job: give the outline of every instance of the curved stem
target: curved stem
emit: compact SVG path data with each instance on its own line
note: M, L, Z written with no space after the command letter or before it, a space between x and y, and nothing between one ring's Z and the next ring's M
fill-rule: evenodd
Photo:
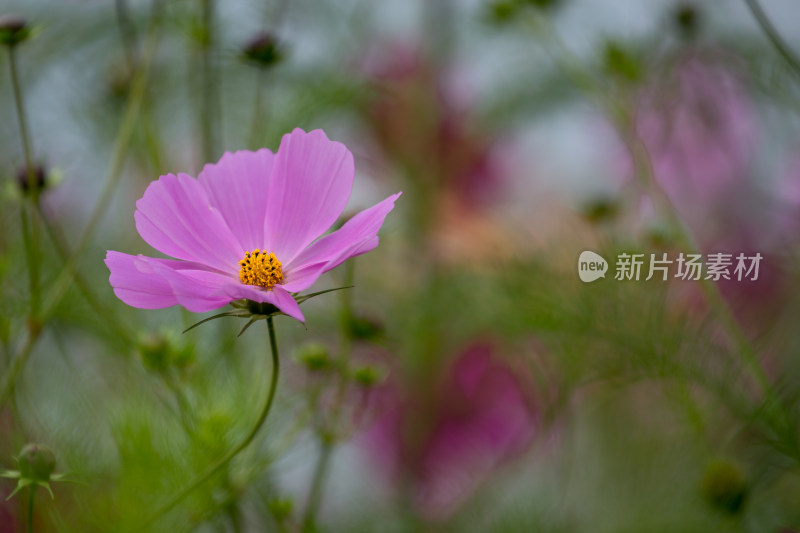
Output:
M188 485L182 489L154 512L133 531L143 530L167 513L192 492L204 483L225 466L237 455L250 444L264 423L271 409L276 391L279 372L279 359L276 339L272 317L270 316L267 321L273 368L266 400L253 427L243 440L226 454L208 467Z
M764 12L757 0L745 0L749 8L759 25L778 52L791 67L796 75L800 76L800 62L795 56L781 37Z

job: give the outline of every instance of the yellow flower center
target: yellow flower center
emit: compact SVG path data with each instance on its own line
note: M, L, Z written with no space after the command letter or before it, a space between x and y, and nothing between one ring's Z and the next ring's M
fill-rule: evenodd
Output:
M240 266L239 277L242 283L249 285L261 286L271 290L274 285L283 282L283 275L281 267L281 263L273 253L268 253L259 249L256 249L251 252L246 252L245 256L239 263Z

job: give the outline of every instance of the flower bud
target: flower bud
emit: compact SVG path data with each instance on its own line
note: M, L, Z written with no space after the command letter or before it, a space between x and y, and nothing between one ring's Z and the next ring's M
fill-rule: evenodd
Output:
M382 380L383 375L373 367L369 366L365 366L355 370L352 375L354 381L360 385L366 387L372 387Z
M736 514L742 509L748 491L747 482L743 473L737 465L727 461L717 461L709 464L702 481L701 487L704 498L713 506L719 510L731 514Z
M609 197L596 197L588 202L583 206L582 213L583 217L589 222L593 224L614 220L619 213L619 203L616 199Z
M352 337L356 339L368 341L374 341L380 338L384 332L384 325L375 319L363 316L352 316L349 320L349 326Z
M295 354L295 360L300 364L306 367L309 372L318 372L327 370L333 366L333 363L329 356L327 347L319 343L309 343L302 346Z
M696 35L702 22L701 14L693 4L687 2L680 4L674 12L673 17L674 24L683 37L689 39Z
M605 43L603 62L604 60L604 68L607 73L630 82L635 82L641 79L642 73L642 65L640 60L633 52L617 42L609 41Z
M194 361L194 352L191 345L187 344L168 332L151 333L145 336L139 341L137 349L146 368L157 373L166 372L171 366L182 369L187 367Z
M33 181L34 191L38 194L46 188L47 184L47 174L44 167L41 165L36 165L33 169L33 180L29 178L27 167L24 166L18 169L16 175L17 183L20 189L24 194L28 194L30 191L31 181Z
M30 30L25 19L15 15L5 15L0 18L0 43L9 46L14 46L26 40L30 34Z
M556 8L560 4L562 0L524 0L524 3L540 9L552 9Z
M21 477L36 483L47 483L55 469L55 457L52 451L43 445L30 443L24 446L17 459Z
M244 59L261 67L268 67L273 66L278 63L283 59L283 51L272 34L264 32L259 32L243 49L243 55Z
M495 0L488 5L487 13L487 17L490 22L497 24L503 24L512 21L517 14L520 4L518 0Z
M273 499L268 502L268 507L275 520L279 523L283 522L291 515L293 508L293 500L286 498L281 498L279 499Z

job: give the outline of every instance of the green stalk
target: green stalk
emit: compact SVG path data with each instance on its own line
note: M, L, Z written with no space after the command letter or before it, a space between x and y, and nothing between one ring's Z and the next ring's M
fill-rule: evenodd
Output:
M181 490L153 512L145 521L132 530L139 531L145 529L171 510L192 492L208 480L226 465L252 442L258 432L263 425L271 409L276 391L279 372L279 356L273 322L273 317L269 316L267 322L272 360L272 370L267 397L255 423L245 438L235 447L207 468L188 485Z
M40 313L29 320L26 342L13 358L8 369L0 382L0 406L13 392L16 378L23 368L41 334L41 325L52 314L70 286L77 261L108 206L111 197L119 180L128 146L130 143L145 92L148 72L156 51L158 39L157 24L160 8L160 0L155 0L143 59L135 76L129 96L125 114L115 143L114 152L107 181L86 227L60 275L54 283Z
M342 337L339 358L337 362L338 377L330 423L330 430L324 427L316 428L320 446L320 453L314 471L310 490L303 521L303 532L308 533L315 531L316 516L321 506L324 485L329 471L331 457L335 448L335 431L338 426L349 380L349 360L352 349L352 338L351 329L353 313L352 308L352 301L350 291L343 291L341 295L341 317ZM355 261L352 259L345 264L345 286L352 286L354 278L354 269Z
M767 404L778 405L778 399L759 361L756 353L734 316L715 283L701 278L698 282L711 311L735 346L735 352L739 357L747 371L762 390ZM638 137L632 124L622 124L622 134L633 159L642 187L652 200L669 219L677 232L678 241L690 253L697 253L698 247L674 205L655 179L649 153L643 141ZM618 118L626 115L594 77L572 53L543 19L537 17L531 20L533 28L543 32L549 39L556 50L550 50L556 63L572 77L576 84L595 96L600 104Z
M76 263L110 204L111 198L118 185L129 146L133 136L146 91L148 76L157 47L158 42L157 21L160 8L157 3L154 7L154 11L147 37L143 56L133 80L126 108L114 147L109 173L102 191L88 222L62 272L55 282L45 303L42 315L46 318L55 308L64 296L71 283L71 274L75 269Z
M29 486L30 492L28 510L28 533L33 533L34 529L33 527L34 521L34 510L35 492L36 484L32 484Z
M797 59L788 46L783 40L764 12L757 0L745 0L751 12L761 28L777 51L784 59L796 75L800 76L800 61Z
M219 120L219 101L217 97L217 78L214 65L213 50L215 38L214 18L215 0L202 0L202 28L201 69L201 106L199 113L201 125L203 158L205 162L216 161Z
M38 246L38 233L33 212L38 201L39 192L37 187L35 171L32 160L32 153L28 130L23 97L20 84L16 59L16 46L8 46L10 76L20 132L20 137L24 156L26 176L28 187L28 208L31 213L29 219L23 207L22 214L22 221L23 239L25 244L26 258L29 276L29 282L31 297L31 314L35 316L39 312L40 296L40 284Z
M115 0L115 9L117 18L117 22L128 72L131 73L135 71L136 60L135 55L135 43L136 39L135 30L131 21L126 0Z

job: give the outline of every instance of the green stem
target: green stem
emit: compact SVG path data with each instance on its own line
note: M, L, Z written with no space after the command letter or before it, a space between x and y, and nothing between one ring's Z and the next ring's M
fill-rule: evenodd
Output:
M8 46L10 74L20 131L22 145L29 186L29 191L35 191L35 175L33 172L32 155L30 147L29 137L27 123L25 115L22 93L20 87L18 72L16 61L15 46Z
M204 161L209 162L216 159L218 118L219 104L216 91L217 83L213 54L215 37L214 18L215 4L214 0L202 0L202 28L201 69L201 107L199 111L201 122L202 144Z
M31 303L31 315L36 316L38 309L38 266L33 249L31 230L31 224L29 218L27 206L22 206L20 210L22 236L28 272L29 288Z
M315 468L307 505L303 521L303 533L312 533L317 530L315 523L317 514L322 502L323 489L327 475L334 446L333 438L329 435L322 435L320 441L320 454Z
M66 240L56 225L52 224L40 204L37 208L37 213L59 257L64 263L66 268L70 269L69 273L72 277L75 286L82 294L89 305L96 314L107 323L122 340L129 343L133 342L133 334L128 331L122 322L113 319L113 312L102 304L93 294L87 282L68 260L72 256L67 247Z
M270 316L267 321L272 360L272 370L267 397L255 423L245 438L235 447L207 468L187 486L182 489L154 512L142 523L134 531L144 530L172 509L192 492L204 483L224 467L235 457L251 443L264 423L271 409L276 391L279 372L279 361L278 350L272 317Z
M110 204L111 197L117 188L127 153L140 113L146 90L149 71L157 48L158 40L157 23L160 10L160 2L153 5L154 12L151 20L142 60L132 82L127 105L114 147L109 173L102 191L88 222L63 270L55 282L44 305L43 317L47 317L55 308L68 290L76 263L88 243L91 236L106 212Z
M130 19L128 8L126 0L115 0L115 7L118 26L122 43L123 51L128 69L128 73L134 73L136 62L134 49L136 40L135 31Z
M12 359L9 367L3 376L2 381L0 381L0 406L4 405L5 401L12 395L14 391L16 378L22 370L31 353L33 348L41 333L41 328L35 321L29 323L28 332L25 343Z
M33 316L29 321L26 342L13 358L0 383L0 406L13 393L15 380L23 368L41 334L41 325L53 312L69 288L76 263L95 228L108 206L110 198L115 189L120 176L125 156L145 93L147 74L157 47L157 22L160 9L160 0L155 0L144 58L136 75L128 99L126 111L115 144L114 153L108 179L87 225L70 257L65 263L65 267L55 282L39 316Z
M262 130L261 126L264 122L263 99L262 94L266 79L266 73L264 68L258 68L257 71L253 109L253 114L249 138L249 145L251 149L255 150L259 148L259 142Z
M34 530L33 526L34 522L34 511L35 491L36 485L32 483L29 487L30 497L29 495L28 516L28 533L33 533Z
M772 388L766 374L760 364L756 353L734 316L729 306L722 296L717 285L711 281L701 277L698 283L710 307L730 339L737 347L737 351L754 379L767 397L771 398ZM679 242L689 253L698 253L699 247L692 238L690 230L685 226L677 209L655 178L648 150L644 143L631 128L629 144L637 171L654 204L661 205L660 211L668 217L672 226L676 229Z
M349 361L352 348L352 322L353 316L351 291L343 291L341 295L341 317L342 337L337 367L339 371L329 429L322 427L317 429L320 445L320 453L315 468L303 521L303 532L308 533L315 531L316 516L321 505L324 485L327 478L331 457L335 448L335 433L338 426L349 381ZM355 260L350 260L345 265L345 286L353 286Z
M793 71L796 75L800 76L800 62L795 56L783 40L764 12L757 0L745 0L749 8L759 25L778 52L791 67Z
M734 316L715 283L701 278L698 282L712 313L721 324L726 334L736 347L735 351L751 376L760 387L768 404L778 405L778 399L759 361L756 353ZM660 186L655 178L649 153L646 146L635 130L635 124L626 123L622 125L622 134L634 162L636 174L640 178L642 187L652 200L669 219L677 232L678 241L689 253L696 253L698 248L675 206ZM605 94L605 90L585 68L580 60L574 56L545 21L538 18L532 20L536 29L542 30L556 48L552 53L557 63L572 76L577 85L592 93L604 107L616 117L626 117L630 115L610 97Z
M38 239L33 211L38 201L39 190L36 181L36 173L33 165L31 145L29 138L24 102L20 84L16 59L16 46L8 46L10 74L24 157L26 177L28 186L29 209L31 210L31 219L29 220L23 207L22 221L23 238L25 242L27 267L29 274L31 301L31 315L37 315L39 308L40 298L38 248L37 243Z

